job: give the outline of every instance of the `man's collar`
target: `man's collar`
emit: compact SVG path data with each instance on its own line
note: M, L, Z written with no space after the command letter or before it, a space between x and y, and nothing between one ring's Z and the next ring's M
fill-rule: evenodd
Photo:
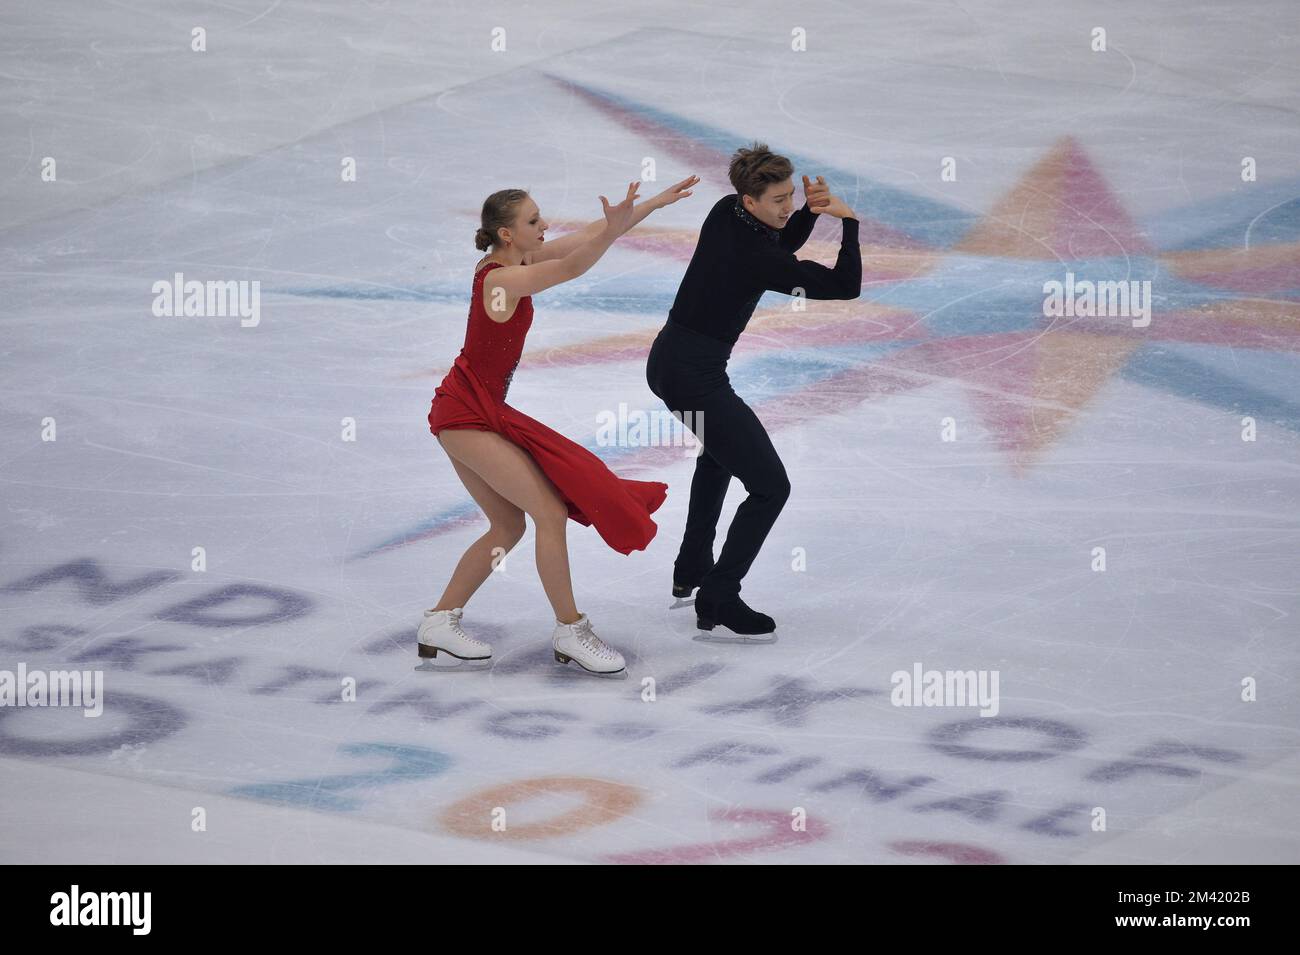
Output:
M749 211L744 208L742 198L739 194L735 194L735 200L734 211L737 217L748 227L773 242L779 241L780 231L767 225L752 215Z

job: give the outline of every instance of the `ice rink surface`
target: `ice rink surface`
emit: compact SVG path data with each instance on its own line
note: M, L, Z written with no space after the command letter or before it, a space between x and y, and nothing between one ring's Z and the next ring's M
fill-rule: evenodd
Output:
M0 541L0 669L103 671L103 715L66 707L0 707L0 859L38 861L1076 862L1297 861L1297 593L1300 589L1300 42L1291 2L1239 4L756 4L749 7L254 3L27 7L4 14L0 97L3 537ZM595 218L651 161L643 196L697 173L697 194L649 217L578 281L542 294L509 402L598 453L618 474L670 484L651 547L624 558L571 522L570 549L578 605L630 664L626 682L594 680L552 662L550 610L534 569L531 532L466 608L464 626L497 648L488 673L416 673L415 626L484 522L426 425L430 397L464 339L479 206L497 188L527 187L558 235ZM842 195L861 218L864 292L851 303L763 298L728 368L783 456L794 490L742 593L779 623L774 646L722 646L697 640L693 612L668 596L694 462L682 447L600 443L601 415L661 412L643 371L709 206L726 192L730 152L758 138ZM182 280L260 283L256 323L228 315L156 316L153 288ZM894 705L894 674L919 670L997 674L997 707ZM1044 315L1045 283L1133 281L1149 295L1150 315ZM800 256L832 263L840 226L823 220ZM718 539L745 491L733 482Z

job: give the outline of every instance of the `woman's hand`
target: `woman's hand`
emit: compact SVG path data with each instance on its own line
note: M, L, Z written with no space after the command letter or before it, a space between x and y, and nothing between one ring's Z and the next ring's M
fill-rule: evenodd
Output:
M625 233L634 223L634 202L637 197L638 182L629 183L626 197L616 205L611 206L606 196L600 196L608 229L616 236Z
M698 176L693 175L669 187L655 196L650 200L656 208L662 208L692 194L689 190L701 180Z

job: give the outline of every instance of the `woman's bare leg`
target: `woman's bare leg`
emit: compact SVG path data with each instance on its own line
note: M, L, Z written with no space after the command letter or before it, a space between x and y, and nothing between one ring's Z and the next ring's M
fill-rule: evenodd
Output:
M564 623L574 623L580 618L573 595L567 549L567 533L568 511L558 491L526 451L494 432L471 429L444 429L437 437L453 461L466 467L497 495L532 518L536 529L536 563L540 579L558 621Z
M490 524L486 532L467 549L457 565L446 588L437 604L431 610L446 610L463 607L495 569L497 558L502 557L512 549L522 537L526 528L523 511L497 493L469 467L452 457L452 464L467 489L488 518Z

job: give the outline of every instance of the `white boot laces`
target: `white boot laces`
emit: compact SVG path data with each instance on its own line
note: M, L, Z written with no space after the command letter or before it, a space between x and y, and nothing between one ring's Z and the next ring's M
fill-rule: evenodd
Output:
M613 660L613 650L607 645L595 634L589 619L585 618L573 626L582 645L601 658Z
M463 639L476 646L486 646L482 642L466 634L461 627L460 622L463 613L463 609L455 609L447 611L448 627Z

